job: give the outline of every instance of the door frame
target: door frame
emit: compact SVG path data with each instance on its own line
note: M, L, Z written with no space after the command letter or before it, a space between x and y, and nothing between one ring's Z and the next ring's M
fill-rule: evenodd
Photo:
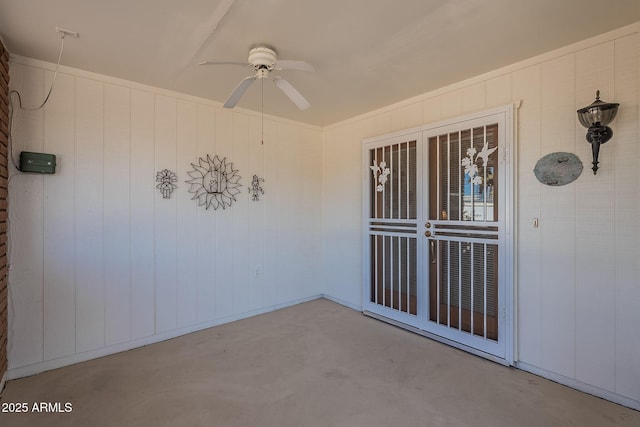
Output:
M488 109L478 112L362 140L362 245L363 250L362 267L363 276L362 289L362 301L363 313L379 319L384 320L433 339L505 365L513 365L516 358L516 317L517 309L515 252L516 248L516 229L517 207L516 203L517 179L516 151L517 143L517 104L509 104L502 106ZM371 304L369 299L370 273L370 244L369 225L370 187L369 150L396 141L419 135L420 146L417 152L417 180L416 187L419 194L423 194L423 184L427 166L423 164L423 133L439 128L452 126L460 123L493 116L500 114L504 115L504 129L505 141L499 154L504 161L505 175L504 183L505 205L504 236L505 265L503 273L505 277L504 286L505 305L498 313L504 320L504 334L500 334L504 340L505 350L504 360L474 348L424 330L428 315L428 291L425 287L426 268L423 262L418 262L417 270L418 278L418 321L409 323L397 318L388 317L384 314L369 311ZM418 260L424 259L425 247L423 236L425 214L424 209L425 203L418 199L417 214L418 227L416 231Z

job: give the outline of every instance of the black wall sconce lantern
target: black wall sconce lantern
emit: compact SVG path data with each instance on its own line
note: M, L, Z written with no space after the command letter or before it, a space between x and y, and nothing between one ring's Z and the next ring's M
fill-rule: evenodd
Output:
M607 126L615 119L618 109L619 103L607 103L600 100L600 93L598 89L596 93L596 98L594 102L588 106L577 110L578 118L580 122L588 131L586 135L586 139L592 146L593 166L592 168L594 175L598 172L598 158L600 146L610 140L613 135L613 130Z

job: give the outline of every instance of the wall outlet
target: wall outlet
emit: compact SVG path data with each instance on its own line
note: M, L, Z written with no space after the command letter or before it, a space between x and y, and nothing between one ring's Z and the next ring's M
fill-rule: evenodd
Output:
M262 265L256 265L254 269L254 274L255 278L259 278L262 277Z

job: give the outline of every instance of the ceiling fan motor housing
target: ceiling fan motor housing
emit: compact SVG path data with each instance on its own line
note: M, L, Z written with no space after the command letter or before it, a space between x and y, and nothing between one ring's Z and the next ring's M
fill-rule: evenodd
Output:
M250 50L248 61L256 70L265 69L271 70L274 68L277 58L275 51L271 49L264 47L257 47Z

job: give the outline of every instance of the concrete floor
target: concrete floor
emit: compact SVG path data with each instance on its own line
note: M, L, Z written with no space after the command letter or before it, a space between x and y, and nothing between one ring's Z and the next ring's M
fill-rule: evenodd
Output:
M504 367L364 316L359 313L326 300L318 300L220 326L149 346L8 382L2 402L56 402L73 404L71 413L0 413L1 426L361 426L640 426L640 412L635 411L571 389L519 370Z

